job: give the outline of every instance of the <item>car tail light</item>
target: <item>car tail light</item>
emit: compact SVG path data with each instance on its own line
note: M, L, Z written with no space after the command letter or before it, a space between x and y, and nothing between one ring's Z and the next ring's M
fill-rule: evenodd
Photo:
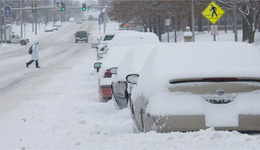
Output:
M104 75L104 78L111 78L112 74L110 71L110 69L107 69L107 70Z
M106 48L104 46L102 49L101 47L101 51L102 51Z

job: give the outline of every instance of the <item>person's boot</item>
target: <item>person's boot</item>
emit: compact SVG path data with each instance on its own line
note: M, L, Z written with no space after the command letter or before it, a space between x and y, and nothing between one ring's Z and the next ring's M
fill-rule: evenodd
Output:
M27 69L29 66L33 61L32 59L31 61L30 61L27 63L26 64Z
M36 68L40 68L39 63L36 63Z

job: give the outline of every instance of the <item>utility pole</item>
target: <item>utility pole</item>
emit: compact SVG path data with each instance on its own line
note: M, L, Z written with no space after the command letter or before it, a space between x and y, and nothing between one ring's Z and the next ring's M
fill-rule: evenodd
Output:
M3 2L3 6L4 14L3 12L4 17L3 15L4 20L3 18L4 22L4 42L6 43L7 42L6 35L6 15L5 10L6 4L5 0Z
M1 16L0 14L0 19L1 29L0 27L1 33L1 46L2 48L3 38L3 27L2 29L3 25L3 18L2 14L3 16L2 8L3 6L1 0L0 2L0 12Z
M238 41L237 26L237 8L236 1L234 0L233 3L234 17L234 29L235 41Z
M193 42L195 42L195 34L194 32L195 28L194 30L195 26L194 15L194 0L192 0L192 32L193 38Z

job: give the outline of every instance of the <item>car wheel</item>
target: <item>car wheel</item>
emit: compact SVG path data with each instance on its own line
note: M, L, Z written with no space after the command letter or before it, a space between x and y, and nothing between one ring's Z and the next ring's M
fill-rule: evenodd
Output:
M75 43L78 43L77 39L76 41L75 39Z
M20 43L21 45L25 45L28 44L24 41L21 41Z

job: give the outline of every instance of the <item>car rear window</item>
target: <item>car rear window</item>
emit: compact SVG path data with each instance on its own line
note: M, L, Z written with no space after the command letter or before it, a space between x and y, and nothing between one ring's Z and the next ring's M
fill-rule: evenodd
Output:
M76 36L86 36L88 34L85 32L78 32L77 31Z
M104 41L109 41L113 39L114 35L106 35L104 39Z

